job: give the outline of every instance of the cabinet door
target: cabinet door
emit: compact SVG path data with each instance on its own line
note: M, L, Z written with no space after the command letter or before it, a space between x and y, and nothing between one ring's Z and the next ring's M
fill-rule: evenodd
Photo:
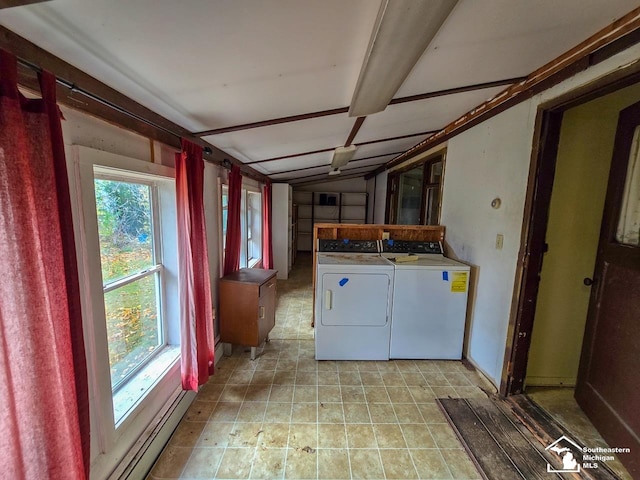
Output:
M261 343L268 335L271 330L275 325L275 310L276 288L275 284L270 288L260 297L258 305L258 328L259 336L258 343Z

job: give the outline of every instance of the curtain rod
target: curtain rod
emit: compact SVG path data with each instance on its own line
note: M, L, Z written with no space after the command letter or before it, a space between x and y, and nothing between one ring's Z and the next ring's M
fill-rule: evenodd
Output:
M69 89L71 92L78 93L92 100L110 108L118 112L178 138L182 140L183 136L154 122L139 115L129 111L122 107L114 103L104 99L96 95L77 86L73 83L61 78L56 75L55 78L57 83ZM36 72L41 73L43 69L37 65L25 60L18 58L17 60L19 64ZM213 151L210 146L203 146L203 152L208 155L212 155ZM217 163L208 159L204 159L211 163Z

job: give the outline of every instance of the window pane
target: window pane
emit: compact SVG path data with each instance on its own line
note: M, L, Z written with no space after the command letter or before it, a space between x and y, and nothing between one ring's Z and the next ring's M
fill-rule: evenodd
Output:
M397 224L416 225L420 224L420 209L422 197L422 187L423 167L421 166L401 174L399 182L399 192L398 219Z
M250 260L256 260L261 258L262 252L262 200L260 192L248 192L248 255Z
M438 216L439 200L438 195L439 191L438 187L428 187L426 190L425 200L426 202L425 208L426 214L426 218L425 225L436 225L438 222Z
M104 294L107 325L109 360L111 371L112 388L116 388L123 380L152 354L154 350L162 344L162 334L160 328L157 293L158 289L159 273L154 273Z
M635 246L640 246L640 127L637 127L635 131L630 154L622 202L620 209L620 216L616 233L616 240L620 243Z
M155 264L153 250L152 215L150 198L151 190L149 185L134 183L101 179L95 179L95 189L101 259L103 282L106 284L151 266Z
M429 184L439 184L441 181L443 165L442 161L440 161L435 163L431 164L430 168L429 179Z

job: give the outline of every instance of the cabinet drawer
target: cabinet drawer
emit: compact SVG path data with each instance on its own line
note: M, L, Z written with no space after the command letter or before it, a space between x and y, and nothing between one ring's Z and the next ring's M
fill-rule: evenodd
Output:
M266 294L271 292L272 290L275 294L276 282L276 278L274 277L266 282L260 286L259 293L259 297L261 297Z

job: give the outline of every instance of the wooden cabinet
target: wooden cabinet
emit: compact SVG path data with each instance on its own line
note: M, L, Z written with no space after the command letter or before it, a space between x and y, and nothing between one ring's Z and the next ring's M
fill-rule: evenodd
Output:
M219 283L220 327L220 338L222 342L247 346L251 346L251 358L255 359L256 349L263 341L268 340L269 333L275 324L276 284L276 270L253 269L241 269L222 278Z

